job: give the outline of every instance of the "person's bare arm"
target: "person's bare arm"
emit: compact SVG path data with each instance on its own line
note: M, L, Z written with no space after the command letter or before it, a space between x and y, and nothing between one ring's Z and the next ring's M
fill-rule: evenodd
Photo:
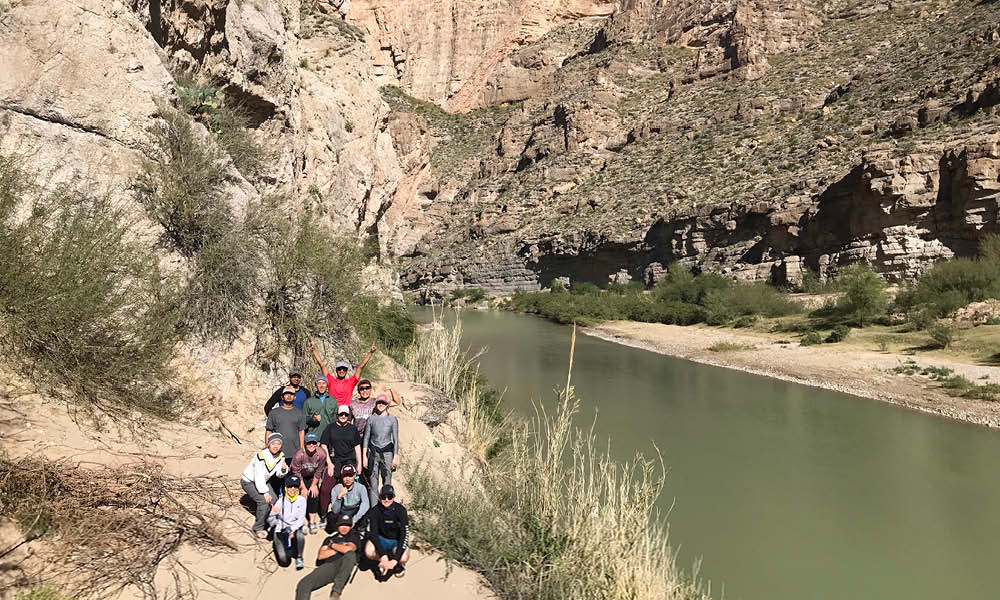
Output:
M354 375L359 379L363 378L362 377L362 373L363 369L377 350L376 346L373 344L370 350L362 360L359 365Z
M317 557L317 561L324 560L333 556L338 552L335 547L340 545L336 544L332 544L329 546L323 545L319 550Z
M330 546L333 550L342 554L346 554L357 550L357 546L353 543L348 542L350 543L338 544L335 543Z
M389 392L391 400L391 406L403 406L402 398L396 392L392 387L386 386L385 390Z
M264 438L264 442L265 448L267 445L267 441L273 431L266 429L265 432Z
M329 372L321 358L316 348L314 341L311 338L308 343L308 344L316 361L320 367L324 375L329 375Z
M305 449L304 436L304 430L299 430L298 433L299 448Z

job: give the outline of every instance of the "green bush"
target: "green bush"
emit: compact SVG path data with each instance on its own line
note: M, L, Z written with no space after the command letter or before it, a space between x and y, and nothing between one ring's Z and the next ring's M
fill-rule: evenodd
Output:
M15 600L73 600L73 597L62 594L57 587L50 585L43 585L18 594Z
M225 192L225 166L222 154L207 140L199 137L190 118L181 112L165 108L162 120L149 128L156 157L144 160L135 188L138 199L150 216L163 227L171 247L192 262L193 272L183 293L182 318L186 331L207 339L219 338L230 341L236 338L254 313L260 285L259 274L263 266L263 256L251 233L260 226L254 219L272 218L249 209L242 223L236 219Z
M843 325L837 325L825 339L824 343L837 343L842 341L848 337L850 333L850 327Z
M380 306L374 297L361 297L351 307L349 313L349 320L354 326L359 337L364 340L374 340L383 351L396 358L400 358L403 350L415 340L416 326L414 321L401 304L396 303Z
M365 261L360 249L351 238L335 234L308 212L300 213L289 219L274 217L281 212L278 206L279 198L270 198L254 209L261 214L249 216L250 221L256 223L255 237L266 256L262 285L263 311L258 344L263 348L264 360L277 360L281 352L290 350L294 366L302 367L309 364L308 341L311 336L341 340L350 324L351 307L366 296L359 280ZM342 348L347 353L357 353L360 348Z
M992 298L1000 298L1000 263L985 259L967 259L961 258L935 264L912 286L898 295L895 303L896 309L912 313L926 308L933 317L946 317L972 302L977 302Z
M571 284L570 292L571 294L580 295L593 295L600 294L601 290L598 286L590 282L579 282Z
M464 299L467 303L474 304L480 302L487 296L487 292L482 288L474 287L476 288L460 288L452 291L452 299Z
M984 236L980 241L978 254L980 259L988 263L996 264L1000 264L1000 233L992 233Z
M885 314L888 304L885 281L867 265L853 265L842 270L837 281L844 291L843 295L837 303L837 308L840 314L850 318L860 327L864 327L866 322L870 324L877 317Z
M152 156L143 160L141 170L134 187L137 198L153 219L161 225L173 248L186 257L194 257L208 239L219 236L233 226L233 217L224 195L225 173L225 158L218 149L198 136L193 122L186 114L165 107L161 113L162 118L149 127L149 132L153 143Z
M800 345L804 346L817 345L822 343L823 339L819 332L814 331L810 331L803 336L800 341Z
M135 221L123 207L102 196L92 196L67 184L50 193L39 190L14 156L0 155L0 256L0 339L5 355L21 360L48 375L43 380L67 388L76 398L95 402L125 404L168 415L174 410L169 395L160 394L172 375L168 366L178 339L175 285L160 276L155 255L135 238ZM30 209L23 220L15 216L21 206Z
M927 328L927 332L930 336L934 345L939 348L947 348L953 344L959 336L960 331L957 325L945 323L939 321L932 324Z

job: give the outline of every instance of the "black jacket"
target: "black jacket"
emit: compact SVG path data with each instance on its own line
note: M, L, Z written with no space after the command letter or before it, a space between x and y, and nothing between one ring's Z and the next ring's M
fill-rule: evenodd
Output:
M396 501L387 509L379 503L370 509L368 514L370 524L371 540L376 549L378 555L389 555L390 559L400 560L408 546L409 523L406 509ZM397 540L396 546L390 554L382 546L380 537L392 540Z
M280 404L282 392L286 384L278 387L266 402L264 406L264 413L266 417L274 407ZM312 395L309 389L301 385L299 389L305 392L307 398Z

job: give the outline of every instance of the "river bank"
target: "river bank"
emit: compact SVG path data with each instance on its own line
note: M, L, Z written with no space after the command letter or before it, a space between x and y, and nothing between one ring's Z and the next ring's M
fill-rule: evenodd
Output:
M683 326L623 321L612 321L582 329L583 333L612 342L697 362L846 393L890 403L932 414L994 428L1000 428L1000 403L949 396L937 383L922 377L893 374L892 368L912 360L921 366L945 367L977 383L1000 382L1000 367L965 363L944 357L923 357L904 352L879 352L841 345L802 346L758 332L746 332L699 325ZM724 352L713 351L708 348L719 343L743 345L748 349Z

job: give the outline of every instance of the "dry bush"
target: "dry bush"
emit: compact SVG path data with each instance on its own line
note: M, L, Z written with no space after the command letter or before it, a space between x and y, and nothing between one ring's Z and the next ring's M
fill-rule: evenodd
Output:
M63 592L79 598L107 598L128 586L136 586L146 598L158 598L154 577L160 564L185 543L206 550L235 551L238 547L221 532L220 522L226 507L234 504L236 499L219 480L205 477L171 477L164 474L159 466L147 463L86 469L65 460L55 461L27 458L15 461L0 456L0 515L16 519L27 539L41 538L51 543L39 549L48 560L37 573L22 565L21 579L27 584L58 581ZM191 574L175 573L174 598L194 597Z

